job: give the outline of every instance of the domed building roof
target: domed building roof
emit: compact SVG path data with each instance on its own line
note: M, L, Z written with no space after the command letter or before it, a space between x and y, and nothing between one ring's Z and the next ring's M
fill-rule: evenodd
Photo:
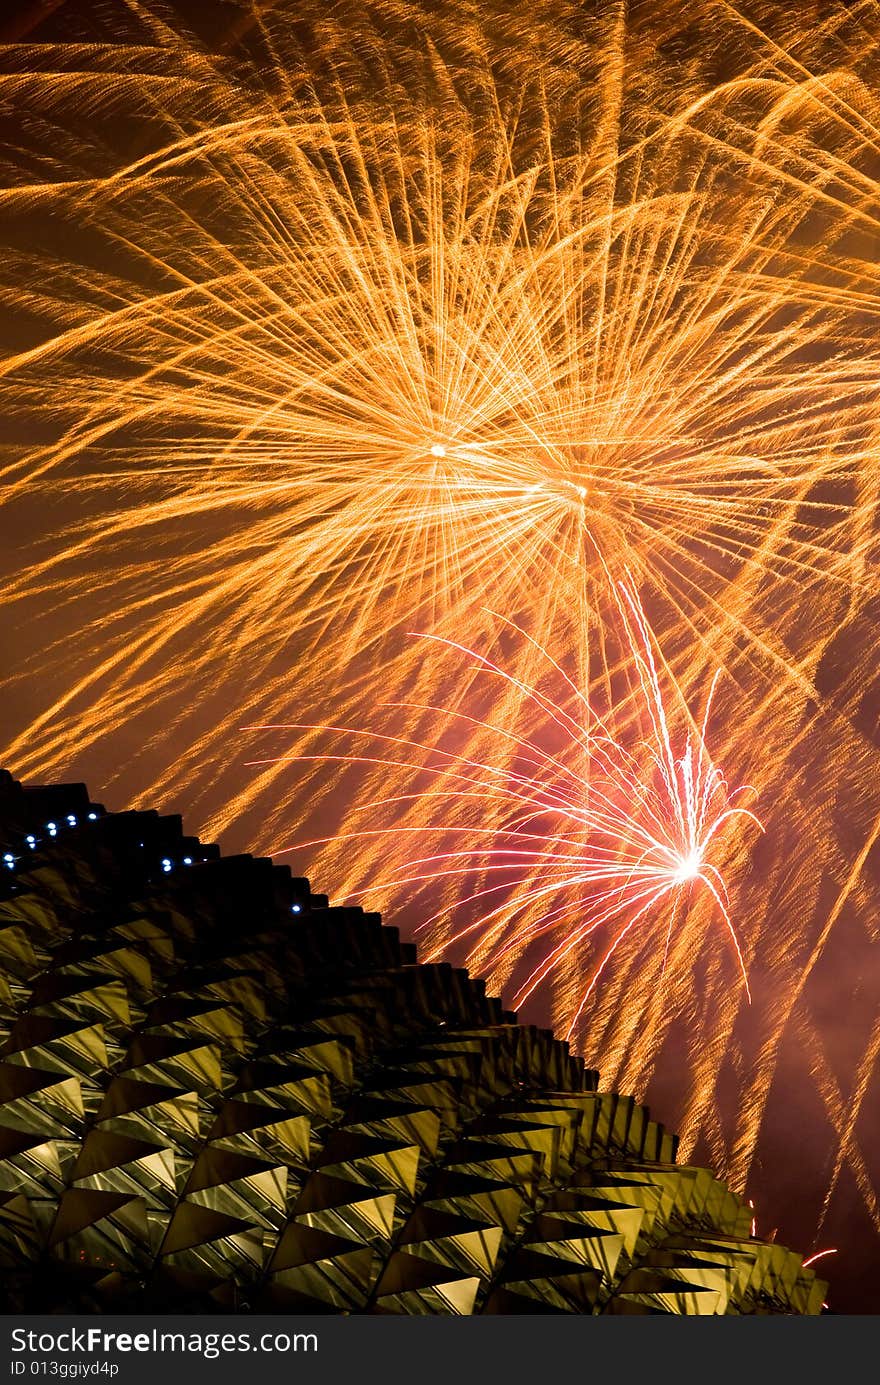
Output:
M333 906L285 867L247 856L227 857L183 833L180 818L149 812L106 813L79 784L30 789L3 774L0 787L0 1272L9 1311L258 1311L399 1314L816 1314L826 1287L794 1252L751 1236L752 1209L708 1170L676 1163L676 1139L630 1097L598 1089L597 1076L548 1031L521 1023L463 969L424 963L377 914Z

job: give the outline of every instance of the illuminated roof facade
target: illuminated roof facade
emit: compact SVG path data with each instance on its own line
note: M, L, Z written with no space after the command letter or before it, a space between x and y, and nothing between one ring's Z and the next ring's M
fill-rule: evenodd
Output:
M148 812L105 813L80 784L26 789L3 774L0 789L0 1273L9 1311L237 1310L350 1313L813 1314L821 1310L825 1286L793 1251L751 1237L752 1209L706 1169L676 1164L675 1138L630 1097L597 1090L597 1077L548 1031L522 1024L463 969L423 963L375 913L333 906L285 867L246 856L230 857L183 834L179 818Z

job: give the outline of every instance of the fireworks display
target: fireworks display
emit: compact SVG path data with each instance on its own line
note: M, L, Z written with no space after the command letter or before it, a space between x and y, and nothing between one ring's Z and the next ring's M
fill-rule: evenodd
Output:
M789 1242L840 1245L833 1274L846 1276L847 1243L877 1244L880 1132L870 1124L880 1032L877 967L878 703L875 668L880 212L880 5L694 5L624 3L455 6L287 3L106 0L84 16L73 0L0 20L4 354L0 369L8 670L4 760L18 775L103 777L106 794L182 807L195 826L260 851L295 846L298 868L429 930L436 953L480 967L510 1002L544 1009L612 1085L662 1103L689 1159L705 1153L736 1187L777 1208ZM765 1171L798 1153L798 1189Z
M555 982L558 1018L566 1039L589 1041L581 1032L583 1013L613 955L635 928L649 936L648 959L639 962L647 975L656 946L649 929L659 916L665 921L661 987L677 923L682 935L694 889L703 889L729 935L747 994L748 982L741 948L728 909L726 884L714 859L729 824L743 818L761 827L751 810L735 801L751 791L747 785L731 792L708 752L705 737L715 679L710 690L701 727L689 724L686 707L675 708L688 727L681 742L673 729L643 611L634 591L621 583L618 604L638 688L635 721L646 733L631 749L615 740L586 697L542 650L572 704L571 713L534 688L526 688L486 657L452 646L483 674L515 686L562 735L562 749L551 755L530 740L517 746L517 767L491 765L436 749L419 768L430 781L430 789L362 806L372 819L384 808L392 809L383 838L391 841L402 802L412 801L428 809L425 828L409 827L419 843L437 843L434 854L404 860L400 878L373 881L373 890L428 885L428 900L440 881L450 881L457 914L476 904L477 921L462 927L441 910L431 958L444 956L450 942L466 942L468 967L508 979L536 946L539 960L510 986L514 1007L524 1004L550 977ZM399 777L420 749L398 737L383 737L380 752L358 760ZM481 723L491 742L503 744L511 735L505 728ZM462 827L462 805L472 800L477 820ZM461 882L477 877L480 885L468 893ZM337 842L360 842L361 836L342 834ZM333 735L364 734L329 727ZM431 917L415 931L430 929L437 919ZM457 849L441 850L447 842L464 842ZM384 845L386 861L396 853Z

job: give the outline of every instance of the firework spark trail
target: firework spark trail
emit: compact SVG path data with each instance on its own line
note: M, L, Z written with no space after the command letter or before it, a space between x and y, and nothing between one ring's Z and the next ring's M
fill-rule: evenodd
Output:
M492 716L540 745L548 712L526 695L546 673L537 648L551 649L626 743L639 719L612 627L618 614L606 570L632 572L684 703L700 703L709 665L731 674L717 695L715 753L737 782L754 745L762 746L761 783L773 786L773 834L759 845L761 880L745 875L737 928L756 995L752 1036L742 1032L742 992L708 948L697 994L660 984L691 966L686 939L706 914L701 902L650 956L628 934L590 1002L590 1058L622 1089L646 1092L676 1023L687 1027L682 1149L708 1138L718 1167L743 1187L760 1141L765 1103L800 1000L859 891L824 929L825 876L846 881L880 817L873 743L862 708L876 551L878 408L878 7L838 8L803 34L792 17L778 41L721 0L700 5L706 65L663 67L655 37L609 3L608 20L566 30L566 5L503 7L504 66L495 60L482 18L462 4L444 31L442 5L413 42L411 6L384 6L385 34L316 5L308 62L293 40L286 0L263 12L244 3L212 46L150 2L120 8L122 43L12 46L0 50L5 110L27 114L4 151L2 298L13 326L0 384L11 433L1 455L11 535L40 533L6 584L21 613L13 694L32 690L3 752L27 776L85 770L91 755L125 766L126 797L184 798L209 831L240 823L262 849L289 838L292 819L328 829L327 804L382 796L387 770L301 773L291 807L289 771L273 762L243 785L237 728L241 722L354 721L364 705L392 696L384 731L430 744L436 705L481 706L478 668L440 696L406 629L419 628L481 648L492 634L482 608L504 611L529 632ZM345 892L369 886L380 873L386 846L366 837L360 854L326 845L312 872ZM828 1103L832 1159L851 1149L852 1121L842 1104ZM727 1063L740 1083L736 1130L723 1121L719 1074ZM484 764L504 750L474 717L465 753ZM560 996L569 995L578 960L560 960ZM320 733L304 729L298 751L320 750ZM861 840L840 840L840 817L848 814ZM833 672L848 632L847 672ZM521 747L506 742L512 773Z
M865 1105L865 1101L880 1055L880 1016L877 1016L868 1044L856 1068L849 1097L845 1104L845 1119L841 1122L847 1134L840 1142L817 1226L816 1239L821 1234L842 1172L846 1164L853 1168L863 1197L876 1218L880 1219L880 1198L866 1163L865 1156L855 1133ZM821 1039L812 1046L821 1052Z
M562 734L562 746L551 754L513 728L467 719L503 746L516 742L518 771L505 759L494 764L380 733L374 737L381 753L390 742L395 752L352 756L351 762L384 771L429 777L427 789L402 791L360 808L376 820L368 829L336 838L341 847L395 837L401 804L410 803L424 819L422 827L409 824L401 835L409 852L413 834L427 844L429 853L401 860L392 877L372 881L366 893L455 881L456 913L475 905L475 919L462 928L443 911L417 929L432 933L428 961L464 946L468 964L486 974L490 984L515 973L511 1003L520 1007L550 978L556 982L570 957L578 961L555 991L569 1039L580 1037L585 1009L622 942L635 930L656 934L660 916L664 977L673 931L685 931L693 894L702 888L724 923L748 997L745 963L729 909L718 849L729 826L741 819L761 827L751 810L734 802L748 788L731 791L707 749L706 734L716 679L710 688L701 725L692 722L677 688L665 696L640 598L629 581L616 585L618 615L635 674L639 740L626 746L549 653L538 651L574 702L570 711L504 669L494 659L437 635L424 637L463 657L484 678L516 688ZM263 726L258 731L325 730L338 735L374 738L364 729ZM461 809L474 804L484 827L462 824ZM500 621L522 640L528 639L513 621ZM389 846L385 859L396 860L401 852ZM429 708L442 723L446 709Z
M110 652L99 668L86 667L8 749L24 770L50 765L60 754L183 694L174 641L192 641L191 667L205 674L232 653L242 663L243 696L273 712L286 699L284 614L297 620L296 656L305 665L331 629L347 628L325 652L341 672L381 635L384 659L407 657L388 637L427 613L457 629L482 603L533 610L545 646L595 649L596 678L605 654L595 615L604 597L580 575L624 558L660 602L686 656L719 638L804 682L779 633L779 612L812 583L841 583L867 555L864 508L810 497L857 478L876 419L875 370L841 283L827 284L793 236L800 218L838 215L838 237L861 210L842 206L824 177L805 185L803 148L741 131L737 84L707 115L704 98L651 128L634 150L618 147L625 64L615 60L587 147L557 152L547 109L525 139L521 106L475 120L435 64L443 101L443 129L410 103L392 120L377 98L353 106L341 92L320 108L313 97L247 100L206 53L193 51L182 75L113 71L115 106L145 81L179 133L172 142L85 184L42 184L29 195L69 216L72 192L136 258L131 279L97 276L91 314L4 365L9 397L72 420L55 441L10 463L9 483L110 494L94 522L12 583L11 598L44 588L64 602L72 573L87 568L99 599L92 637ZM867 266L838 255L830 268L850 284ZM213 121L201 128L191 106L208 88ZM771 621L758 589L770 573L777 589ZM77 81L109 100L105 70ZM217 198L229 220L222 233L203 207ZM130 613L141 617L140 653L131 658ZM203 544L174 550L184 524ZM805 369L804 354L822 348L822 371ZM134 366L129 378L113 378L119 356ZM63 367L66 389L46 391ZM747 173L749 196L730 198ZM611 30L612 57L624 39Z
M856 1090L844 1096L829 1063L811 1017L798 1005L794 1009L793 1023L809 1058L818 1091L834 1125L846 1133L840 1142L833 1172L817 1223L816 1238L821 1234L840 1171L845 1161L852 1172L862 1197L875 1225L880 1221L880 1201L875 1174L855 1132L855 1118L859 1116L866 1080L864 1069L871 1058L876 1059L877 1043L876 1027L853 1084ZM853 1097L856 1104L853 1112Z

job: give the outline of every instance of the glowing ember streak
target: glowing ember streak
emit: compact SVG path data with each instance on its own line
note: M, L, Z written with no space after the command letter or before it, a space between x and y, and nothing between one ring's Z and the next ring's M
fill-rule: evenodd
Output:
M815 1253L803 1261L804 1267L808 1267L814 1264L821 1259L827 1256L839 1253L837 1248L827 1248Z

